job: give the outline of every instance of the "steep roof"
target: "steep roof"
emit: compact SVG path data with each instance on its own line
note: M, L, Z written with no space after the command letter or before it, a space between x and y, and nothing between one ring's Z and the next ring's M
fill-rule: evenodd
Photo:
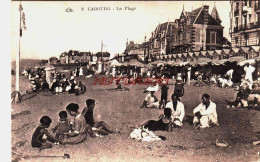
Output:
M257 52L260 51L260 46L251 46L252 49Z
M220 22L221 22L221 20L219 16L218 12L215 5L214 5L211 15L214 19Z
M204 22L204 17L202 13L202 12L204 8L204 6L203 6L201 7L200 7L196 9L192 10L189 17L190 17L192 25L193 24L203 24ZM211 25L220 25L221 21L219 17L218 15L219 21L213 18L212 15L208 14L208 24ZM217 13L216 7L215 10Z

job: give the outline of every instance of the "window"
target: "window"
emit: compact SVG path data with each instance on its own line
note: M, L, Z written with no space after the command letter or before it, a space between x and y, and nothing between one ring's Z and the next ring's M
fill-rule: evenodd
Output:
M245 45L246 47L249 43L249 39L248 35L246 35L244 36L245 40Z
M236 48L238 45L238 37L235 37Z
M210 43L215 44L216 42L216 32L210 32Z
M244 6L247 6L247 0L244 0Z
M251 14L249 14L249 23L251 23Z
M235 20L235 26L238 27L238 17L236 17Z

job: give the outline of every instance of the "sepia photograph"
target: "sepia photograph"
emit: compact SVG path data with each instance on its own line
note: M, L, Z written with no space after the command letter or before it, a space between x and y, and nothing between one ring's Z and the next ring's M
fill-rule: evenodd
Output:
M10 120L11 162L30 161L67 161L80 162L89 161L93 162L140 161L144 162L171 161L210 161L219 162L242 161L260 161L260 0L193 1L19 1L10 1L10 58L11 64L9 69L11 102L9 116Z

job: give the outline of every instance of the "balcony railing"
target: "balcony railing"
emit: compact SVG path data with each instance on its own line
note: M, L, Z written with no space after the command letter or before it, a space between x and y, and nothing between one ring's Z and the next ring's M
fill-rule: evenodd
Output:
M234 27L233 30L235 32L239 31L252 29L259 28L260 26L260 22L255 22L257 23L252 23L244 24L237 26Z

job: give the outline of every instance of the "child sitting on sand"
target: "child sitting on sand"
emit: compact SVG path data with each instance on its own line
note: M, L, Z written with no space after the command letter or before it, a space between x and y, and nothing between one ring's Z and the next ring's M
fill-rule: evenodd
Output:
M63 134L66 133L68 133L70 130L70 126L69 122L67 118L67 112L65 111L61 111L59 114L60 119L59 120L59 124L57 125L56 126L53 130L53 133L57 132L56 133L55 138L60 139L64 138L63 137Z
M47 141L52 142L59 142L59 140L51 135L47 130L46 127L47 129L50 125L52 121L48 116L43 116L40 120L40 124L36 129L33 134L31 142L32 147L40 148L40 152L42 149L51 148L52 148L52 144L47 142Z
M81 114L85 117L86 123L87 124L89 124L93 129L93 127L97 129L98 129L99 134L106 135L110 133L113 133L112 129L103 121L97 122L94 121L94 112L93 112L95 105L95 100L91 99L87 99L86 102L86 106L88 106L84 108Z

